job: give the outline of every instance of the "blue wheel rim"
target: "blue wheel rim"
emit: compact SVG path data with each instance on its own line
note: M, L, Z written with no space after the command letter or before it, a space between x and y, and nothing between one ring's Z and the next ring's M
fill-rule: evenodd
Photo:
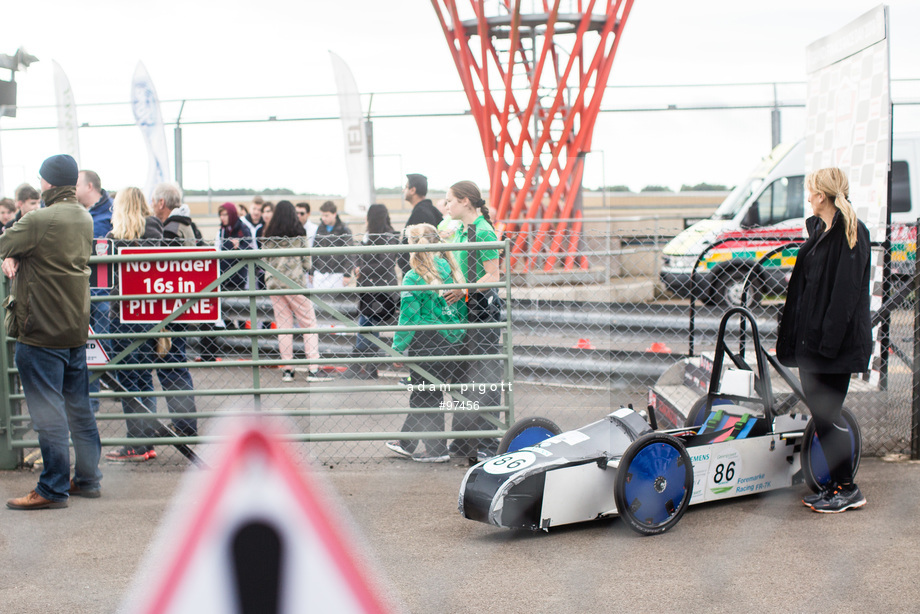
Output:
M541 442L554 436L555 433L543 427L528 427L510 441L507 452L515 451L523 448L533 446Z
M812 435L811 448L811 452L809 458L812 475L815 481L819 486L823 486L829 483L831 479L830 472L826 458L816 432ZM853 431L848 424L848 433L850 437L851 451L851 456L855 462L856 441Z
M657 442L648 445L641 449L624 469L628 471L624 490L625 500L629 512L638 522L651 526L658 526L668 521L679 510L684 497L688 495L685 487L686 469L681 461L680 451L671 444Z

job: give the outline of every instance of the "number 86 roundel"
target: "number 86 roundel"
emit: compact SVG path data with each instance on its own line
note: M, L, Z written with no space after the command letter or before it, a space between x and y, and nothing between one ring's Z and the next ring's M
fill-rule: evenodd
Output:
M487 462L483 466L483 470L487 473L494 475L501 475L511 473L525 468L533 464L536 460L536 455L532 452L525 450L521 450L510 453L495 458Z

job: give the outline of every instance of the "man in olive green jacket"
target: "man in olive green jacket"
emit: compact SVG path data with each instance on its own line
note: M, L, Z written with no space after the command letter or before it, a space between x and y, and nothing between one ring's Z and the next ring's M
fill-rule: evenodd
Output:
M86 349L90 311L88 263L92 247L93 219L76 198L75 189L78 173L77 163L69 155L56 155L45 160L40 171L42 195L45 206L26 215L0 237L0 255L3 273L12 280L12 289L6 304L7 333L17 339L15 357L33 426L38 435L44 466L36 488L25 496L7 501L8 508L24 510L66 507L69 495L99 497L101 474L98 467L101 450L98 428L89 401ZM71 481L68 436L72 439L75 452L75 476Z

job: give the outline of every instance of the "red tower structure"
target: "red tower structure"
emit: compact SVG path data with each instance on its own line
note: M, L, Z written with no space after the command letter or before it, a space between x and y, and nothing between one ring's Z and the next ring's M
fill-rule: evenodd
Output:
M581 187L585 154L591 150L591 136L614 58L633 0L567 0L567 12L560 12L561 0L537 0L532 3L543 11L522 14L522 0L431 0L449 45L479 131L490 176L491 204L505 236L512 240L512 268L523 271L542 265L546 271L559 266L588 268L588 261L579 251L582 229Z

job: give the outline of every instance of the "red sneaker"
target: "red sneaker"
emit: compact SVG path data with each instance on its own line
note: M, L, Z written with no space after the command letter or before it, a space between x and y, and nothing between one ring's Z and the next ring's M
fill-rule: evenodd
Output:
M157 457L153 449L146 446L123 446L106 454L105 458L112 462L143 462Z

